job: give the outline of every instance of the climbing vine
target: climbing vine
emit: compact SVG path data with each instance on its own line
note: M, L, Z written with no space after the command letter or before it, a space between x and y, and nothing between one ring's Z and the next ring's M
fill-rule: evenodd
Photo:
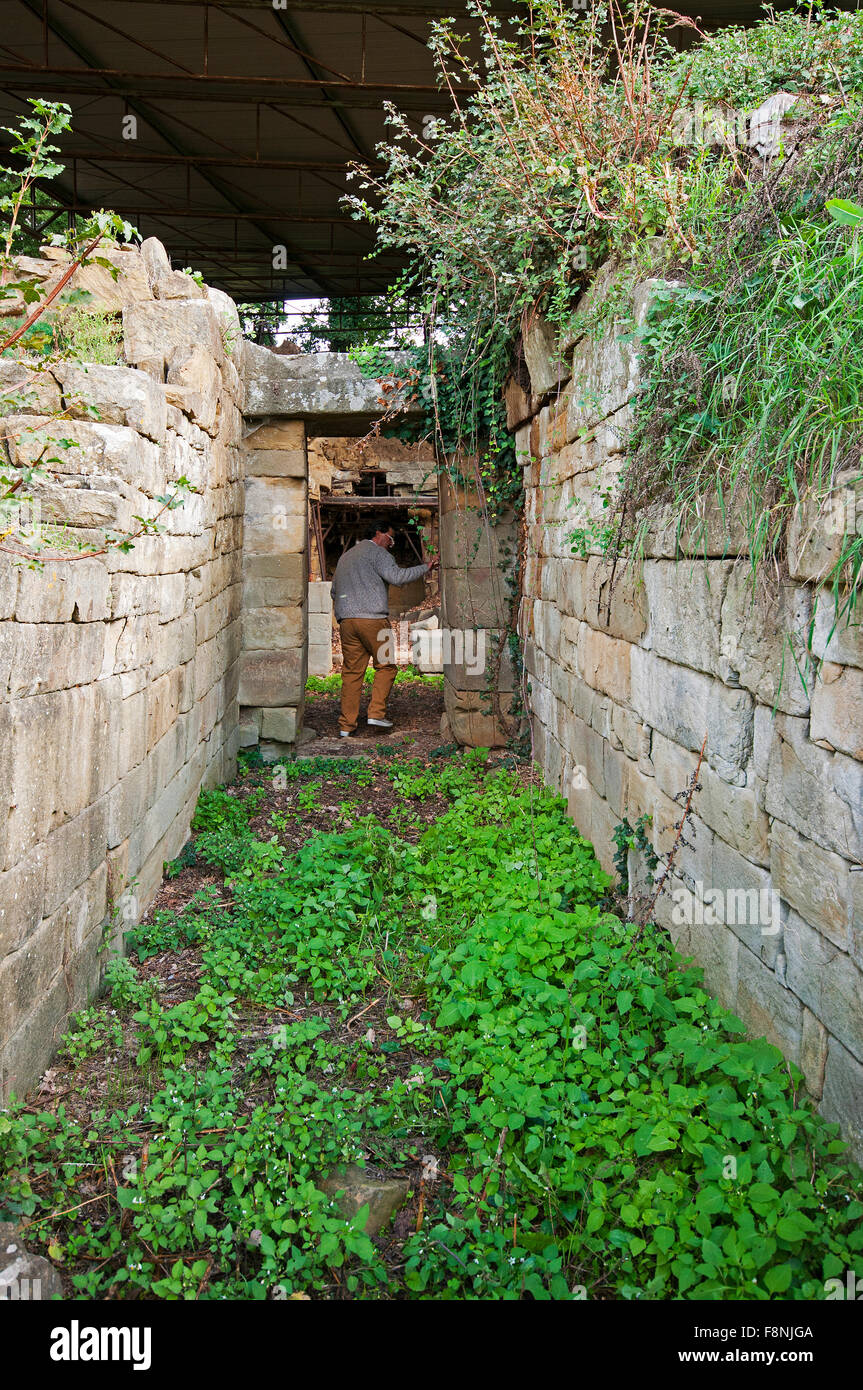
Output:
M422 123L390 107L391 138L379 147L384 172L356 169L359 190L347 200L355 216L373 223L380 245L406 253L412 290L421 302L428 333L414 365L432 404L428 425L442 440L448 430L483 457L482 485L516 495L520 475L506 438L500 391L517 362L520 340L539 312L563 338L597 267L613 258L621 269L617 297L606 300L599 314L615 319L633 282L648 272L683 281L636 336L645 379L632 460L623 488L605 498L605 516L574 527L575 551L639 549L632 521L649 504L668 504L678 535L701 526L705 483L714 489L722 511L734 501L745 521L753 564L782 559L790 513L807 492L828 499L844 462L859 453L855 339L860 262L855 204L863 202L857 157L863 84L863 13L847 14L820 4L705 36L693 21L640 0L611 0L576 9L562 0L536 0L510 21L495 15L485 0L467 6L482 39L478 54L450 19L434 25L431 43L453 114ZM766 142L748 122L761 102L783 90L800 131L787 151L769 115ZM858 592L861 537L854 529L830 577ZM676 51L681 26L694 30L695 46Z

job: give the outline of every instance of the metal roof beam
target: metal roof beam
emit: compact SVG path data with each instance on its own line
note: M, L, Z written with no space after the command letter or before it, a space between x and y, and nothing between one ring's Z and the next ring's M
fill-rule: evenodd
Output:
M193 91L173 90L143 90L129 82L115 80L110 89L87 80L88 69L72 70L78 77L66 75L52 76L43 69L33 69L32 73L38 76L41 96L67 96L116 97L127 101L145 99L170 101L174 103L217 102L250 106L259 103L263 106L271 105L276 99L281 107L301 109L317 109L370 110L380 114L382 97L369 95L357 89L346 89L330 102L313 91L292 90L275 97L270 91L266 96L225 89L215 94L201 87ZM426 93L406 92L399 93L398 105L407 113L450 113L453 104L444 92ZM12 69L0 67L0 90L33 94L34 78L30 69ZM329 138L321 131L321 139Z
M56 34L60 41L83 62L91 66L96 62L95 58L70 31L48 16L47 4L43 7L38 4L38 0L18 0L35 17L41 19L47 30ZM190 154L164 126L159 114L146 104L138 101L138 113L177 154ZM209 184L232 206L239 212L243 209L235 200L235 195L224 186L224 181L211 174L201 171L198 176ZM271 229L261 222L252 224L273 245L283 244L278 237L273 237ZM297 265L312 279L317 278L306 265L296 256ZM104 76L107 83L111 87L110 74L106 72ZM295 248L287 248L295 255ZM186 81L191 80L183 76L181 80ZM325 292L330 292L324 284Z

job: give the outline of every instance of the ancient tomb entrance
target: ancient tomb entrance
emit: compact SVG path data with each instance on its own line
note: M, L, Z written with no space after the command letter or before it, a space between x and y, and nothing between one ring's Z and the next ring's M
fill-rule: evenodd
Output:
M324 437L309 439L309 674L323 676L340 666L338 631L332 620L331 580L341 554L365 535L371 524L388 522L395 528L396 541L392 556L403 567L424 563L439 552L437 470L433 447L427 443L415 444L384 437ZM411 646L411 623L440 621L439 585L435 574L427 581L422 579L390 590L390 619L397 634L400 666L407 664L417 649Z
M259 744L267 757L303 741L304 715L310 725L305 697L308 674L323 676L340 667L338 636L332 616L331 581L338 559L372 522L386 517L397 529L396 561L403 566L420 563L439 551L437 466L432 446L383 437L374 431L382 413L382 383L364 377L347 354L283 356L250 344L244 430L245 497L243 635L239 697L242 747ZM399 638L399 665L411 663L411 623L439 623L440 598L436 579L391 590L390 616ZM410 404L398 417L400 423L411 419Z

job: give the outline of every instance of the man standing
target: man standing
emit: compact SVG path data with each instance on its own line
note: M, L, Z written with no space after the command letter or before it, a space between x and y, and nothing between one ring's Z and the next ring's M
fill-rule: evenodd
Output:
M392 660L393 633L389 619L388 585L405 585L419 579L436 566L437 561L406 568L399 567L388 552L394 544L393 527L383 522L371 525L364 538L346 551L338 562L332 584L335 616L339 624L343 657L340 736L348 737L357 726L361 693L366 667L371 656L375 671L366 723L379 728L392 728L392 722L386 718L386 704L397 670Z

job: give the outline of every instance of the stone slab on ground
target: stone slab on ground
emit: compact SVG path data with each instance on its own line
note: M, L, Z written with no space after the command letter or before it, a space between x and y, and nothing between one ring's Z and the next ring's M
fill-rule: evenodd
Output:
M62 1281L59 1273L50 1261L27 1250L22 1240L20 1228L13 1222L0 1222L0 1300L20 1301L46 1301L63 1295Z
M369 1209L364 1228L367 1235L373 1236L379 1233L406 1199L411 1184L405 1179L390 1179L374 1177L369 1171L351 1163L344 1169L337 1169L320 1181L319 1186L322 1191L336 1199L336 1204L346 1220L352 1220L364 1206L368 1204Z

